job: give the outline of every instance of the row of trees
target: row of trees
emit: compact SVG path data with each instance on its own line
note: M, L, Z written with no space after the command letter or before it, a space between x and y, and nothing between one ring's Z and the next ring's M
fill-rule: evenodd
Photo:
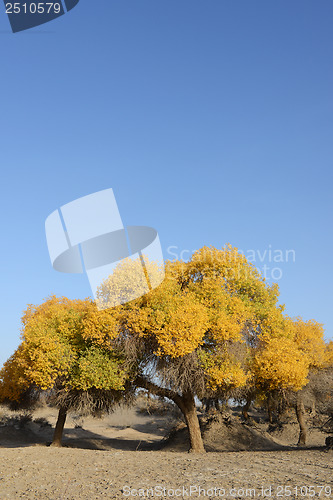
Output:
M22 343L0 372L0 400L4 402L31 403L43 394L60 409L53 443L59 446L67 412L73 410L96 412L109 411L116 403L130 401L137 387L147 389L150 393L173 400L183 414L188 428L192 452L204 452L195 400L207 398L224 399L236 395L246 402L245 410L258 395L269 398L271 394L286 393L297 394L307 383L310 374L333 366L333 344L325 344L322 325L312 320L291 319L284 312L284 307L278 304L278 288L276 284L270 286L251 263L235 248L229 246L221 250L205 247L195 253L188 263L176 261L166 263L166 277L162 284L136 300L126 303L126 297L142 278L142 267L133 265L131 260L124 261L100 287L99 298L104 308L100 310L93 301L51 297L39 306L29 306L22 317ZM146 274L152 282L159 271L156 264L146 262ZM114 308L111 304L124 302Z

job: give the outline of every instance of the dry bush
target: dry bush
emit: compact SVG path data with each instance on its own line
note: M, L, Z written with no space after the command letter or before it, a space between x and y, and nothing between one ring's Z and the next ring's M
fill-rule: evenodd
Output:
M52 427L52 426L45 417L34 418L33 422L37 424L42 428Z
M31 413L25 412L20 413L12 412L8 412L8 413L2 415L0 422L0 426L9 426L14 427L18 429L23 429L28 423L32 422L33 418Z

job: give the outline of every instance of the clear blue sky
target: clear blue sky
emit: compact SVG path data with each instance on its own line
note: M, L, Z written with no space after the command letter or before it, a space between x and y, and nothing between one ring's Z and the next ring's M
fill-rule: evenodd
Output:
M0 137L1 193L1 364L19 344L21 314L28 303L39 303L51 293L81 298L91 295L87 277L58 273L51 268L44 233L44 220L56 208L81 196L109 187L113 188L125 225L153 225L159 232L165 258L171 258L170 245L174 254L208 245L221 247L228 242L246 251L295 250L295 261L275 263L267 256L261 263L257 252L256 265L281 268L282 276L278 281L282 300L289 315L315 319L325 324L326 338L333 338L332 299L333 41L333 3L328 0L252 0L81 0L77 7L63 17L30 31L12 34L2 5L0 15L1 88Z

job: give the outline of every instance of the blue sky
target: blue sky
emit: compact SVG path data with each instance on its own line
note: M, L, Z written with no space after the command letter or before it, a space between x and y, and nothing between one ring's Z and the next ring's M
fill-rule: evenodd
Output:
M220 247L229 242L245 251L256 251L256 265L278 268L281 301L289 315L324 322L327 338L333 338L332 301L332 277L333 57L332 2L319 0L268 1L264 0L82 0L70 13L43 26L12 35L3 6L0 12L1 90L0 139L2 244L1 249L1 342L0 363L6 360L19 343L21 313L28 303L39 303L51 293L81 298L91 295L87 278L83 275L60 274L51 268L44 232L44 220L56 208L79 197L109 187L113 187L124 224L147 225L158 229L165 259L208 245ZM295 259L278 263L269 258L269 251L294 251Z

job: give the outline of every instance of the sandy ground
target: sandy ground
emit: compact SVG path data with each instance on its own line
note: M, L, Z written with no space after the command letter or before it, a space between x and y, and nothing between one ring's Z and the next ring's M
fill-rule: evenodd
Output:
M189 497L189 492L193 498L208 496L212 498L253 498L257 497L278 498L333 498L333 457L331 452L300 450L288 452L240 452L208 453L202 456L192 454L152 451L102 451L71 449L55 449L36 446L30 447L1 450L1 467L0 498L61 499L134 498L135 493L147 496L155 492L156 497L168 498L176 495L183 498Z
M309 449L296 449L297 429L291 425L284 431L269 435L261 432L259 428L249 431L237 424L228 428L215 422L204 431L206 448L228 449L231 443L237 441L236 434L243 430L237 446L241 448L251 441L251 447L261 447L262 451L239 451L209 452L200 456L182 451L187 449L186 437L181 439L181 429L174 440L161 450L160 441L176 422L170 415L161 416L142 414L135 409L120 410L104 419L70 417L67 422L64 440L65 447L61 449L51 448L45 444L52 438L53 428L31 422L21 428L17 425L0 427L0 499L45 499L150 498L223 498L227 499L262 498L290 499L307 498L333 498L333 451L324 449L324 435L312 433ZM38 411L34 418L44 417L54 426L55 420L55 411L46 408ZM259 432L263 440L255 438ZM285 449L286 439L290 447Z

